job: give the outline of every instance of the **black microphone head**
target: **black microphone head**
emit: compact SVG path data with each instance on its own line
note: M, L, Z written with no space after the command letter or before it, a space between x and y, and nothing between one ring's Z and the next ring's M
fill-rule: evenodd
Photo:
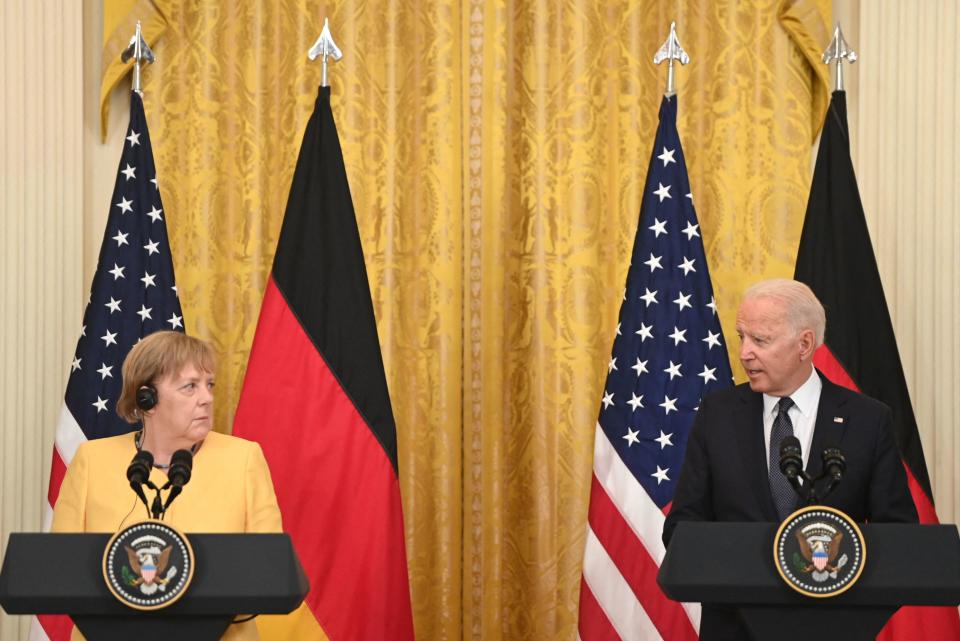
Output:
M799 439L795 436L791 435L782 439L780 447L780 454L781 458L787 455L801 455L802 451Z
M126 473L128 481L132 484L143 485L149 478L150 472L153 466L154 458L150 452L142 449L136 453L127 469Z
M842 454L839 448L825 448L822 453L822 459L823 469L833 478L839 480L845 472L846 468L845 458Z
M802 470L803 465L802 460L802 449L798 438L792 435L786 437L781 441L780 448L780 459L779 466L782 473L792 478L798 476Z
M172 485L181 487L187 484L191 478L193 457L192 453L188 450L182 449L174 452L171 458L170 466L168 472L168 477Z

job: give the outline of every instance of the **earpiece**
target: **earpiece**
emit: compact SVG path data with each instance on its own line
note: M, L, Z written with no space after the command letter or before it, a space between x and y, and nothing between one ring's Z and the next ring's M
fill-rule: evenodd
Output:
M151 384L141 386L137 391L136 396L136 404L139 409L143 411L149 411L157 405L158 401L156 389Z

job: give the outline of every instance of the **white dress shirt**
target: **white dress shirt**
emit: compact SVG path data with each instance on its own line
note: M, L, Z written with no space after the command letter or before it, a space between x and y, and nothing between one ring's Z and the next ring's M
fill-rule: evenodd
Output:
M790 397L794 404L787 413L793 425L793 433L801 444L804 470L807 465L822 387L822 382L815 369L811 368L811 376ZM763 394L764 411L763 416L763 426L768 468L769 473L769 457L771 433L774 420L777 415L780 397Z

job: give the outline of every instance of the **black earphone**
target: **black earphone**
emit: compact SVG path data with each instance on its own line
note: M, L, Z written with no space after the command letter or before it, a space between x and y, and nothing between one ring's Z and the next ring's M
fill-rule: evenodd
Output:
M148 383L148 384L142 386L137 390L136 397L136 404L139 409L143 411L148 411L154 408L158 402L157 392L153 385Z

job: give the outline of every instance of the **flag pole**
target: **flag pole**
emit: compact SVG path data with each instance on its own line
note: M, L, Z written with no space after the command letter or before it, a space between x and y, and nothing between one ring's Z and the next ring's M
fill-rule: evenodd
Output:
M334 61L339 61L342 57L342 52L338 47L332 37L329 27L329 23L327 18L325 18L323 28L320 36L308 52L308 58L312 61L318 57L322 56L322 72L321 87L329 87L328 76L328 57L332 57Z
M653 59L654 64L660 65L664 60L668 61L668 68L666 87L664 92L664 96L669 98L676 94L675 83L674 60L678 60L681 64L685 65L689 63L689 56L682 48L676 34L675 22L671 22L669 35L664 43L658 50Z
M844 37L839 23L837 23L834 32L833 39L830 44L824 52L822 59L825 64L835 63L836 72L835 77L835 91L844 91L843 72L842 62L845 59L851 64L857 61L858 57L855 51L850 48Z
M144 39L142 35L141 23L138 19L136 27L136 31L128 46L121 54L121 61L125 63L132 59L134 60L132 90L143 96L141 80L141 65L144 61L148 64L154 63L156 58L153 52Z

